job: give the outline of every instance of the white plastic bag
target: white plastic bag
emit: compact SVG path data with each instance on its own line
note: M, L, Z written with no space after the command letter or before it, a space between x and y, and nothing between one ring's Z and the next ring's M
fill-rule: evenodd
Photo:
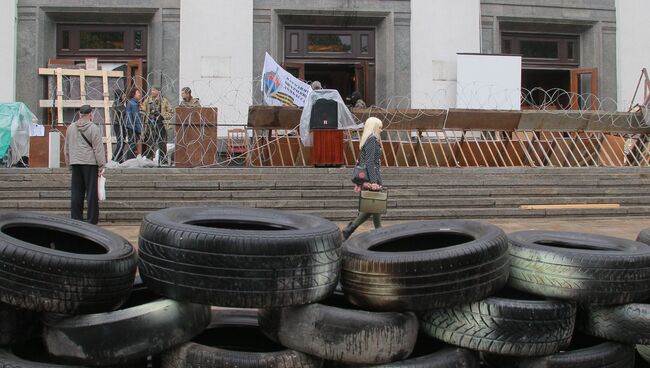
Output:
M98 197L99 201L104 201L106 198L105 184L106 180L104 176L99 176L98 179Z

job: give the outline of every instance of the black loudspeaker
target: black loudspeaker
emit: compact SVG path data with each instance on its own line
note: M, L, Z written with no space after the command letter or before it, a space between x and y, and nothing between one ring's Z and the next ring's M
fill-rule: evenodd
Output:
M338 129L338 105L336 101L327 99L318 99L311 108L310 129Z

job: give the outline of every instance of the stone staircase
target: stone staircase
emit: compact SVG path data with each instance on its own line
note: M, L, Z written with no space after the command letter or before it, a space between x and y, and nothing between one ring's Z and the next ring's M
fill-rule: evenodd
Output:
M602 217L650 216L650 168L391 168L382 170L385 185L389 188L389 210L385 220L405 220L455 218ZM107 171L107 200L101 203L100 221L104 223L138 224L145 214L162 208L182 206L214 206L272 208L314 214L338 221L351 220L356 214L357 199L350 181L351 169L293 168L230 168L196 169L158 168L154 169L120 169ZM67 169L0 169L0 209L36 211L69 216L70 175ZM526 205L564 205L554 208L526 209ZM602 208L601 204L619 204L618 208Z

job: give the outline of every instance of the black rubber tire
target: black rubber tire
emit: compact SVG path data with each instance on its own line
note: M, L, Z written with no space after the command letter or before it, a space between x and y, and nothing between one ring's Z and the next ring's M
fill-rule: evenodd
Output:
M321 367L323 362L320 358L313 357L303 353L288 349L276 344L264 336L259 328L256 310L215 310L213 314L212 323L204 333L196 337L193 341L179 346L163 353L161 361L161 368L193 368L216 367L258 368L312 368Z
M535 231L522 231L509 234L511 261L511 271L509 285L520 290L552 298L575 300L583 303L604 304L622 304L650 299L650 247L642 243L629 240L599 235L565 232Z
M574 329L576 317L576 307L574 303L568 302L544 300L534 296L507 289L478 302L446 308L428 311L420 316L421 328L424 332L435 338L451 344L477 351L516 356L537 356L551 354L569 345Z
M618 306L581 305L578 315L578 323L577 327L586 334L603 338L608 340L631 344L638 344L645 345L650 344L650 304L632 303Z
M637 242L639 242L643 243L647 245L650 245L650 228L647 228L641 231L640 231L636 239Z
M187 342L200 333L209 325L211 317L209 306L180 302L169 299L163 299L153 294L142 285L136 286L122 309L114 312L66 317L58 315L47 315L43 316L44 328L43 339L47 350L50 354L67 362L93 366L118 365L145 359L177 345Z
M650 345L636 345L636 349L639 355L645 362L650 363Z
M338 227L332 222L315 216L260 209L243 209L196 207L192 208L172 208L151 213L146 216L141 225L139 245L140 259L139 267L143 280L153 291L173 299L203 304L228 307L257 308L277 307L306 304L323 299L333 291L337 284L341 263L341 236Z
M586 338L578 334L574 338L577 342L572 342L571 347L565 351L556 354L540 357L527 357L529 358L489 354L483 354L483 360L490 368L610 368L630 368L634 367L635 361L635 352L632 346L619 343Z
M270 338L289 348L328 360L352 364L375 364L391 362L404 359L411 354L417 339L418 331L417 317L412 313L388 312L371 312L354 309L341 293L335 293L323 302L288 308L266 309L259 311L259 321L262 331Z
M0 301L9 304L29 310L71 314L104 312L117 309L129 295L134 280L137 263L137 255L132 245L125 239L101 228L84 222L47 215L28 212L0 212Z
M6 346L11 345L17 342L22 342L32 338L37 331L39 326L39 319L37 313L5 304L0 303L0 346Z
M351 366L340 363L326 362L326 367L331 368L376 368L380 367L385 368L480 368L480 361L478 352L471 351L466 349L451 346L433 338L421 332L418 336L417 342L413 352L407 359L386 364L367 366L361 366L357 365Z
M344 243L341 283L345 294L352 303L367 309L393 311L414 311L445 307L480 300L502 288L507 282L509 267L508 245L505 233L496 226L476 221L452 220L415 222L396 225L361 234L350 239Z
M60 361L54 357L49 356L46 351L40 338L34 338L29 341L0 349L0 368L85 368L80 366L68 365Z
M479 359L475 356L477 354L466 349L452 347L448 347L427 355L408 359L384 365L372 366L374 367L395 368L479 368L480 366Z
M52 357L46 356L44 351L38 352L41 356L35 359L23 358L16 356L10 349L6 348L4 349L0 349L0 368L87 368L80 366L75 366L59 362L59 361ZM141 368L158 367L155 359L150 362L146 359L143 359L136 362L123 363L116 366L102 366L105 368ZM29 348L29 350L33 350L34 343Z

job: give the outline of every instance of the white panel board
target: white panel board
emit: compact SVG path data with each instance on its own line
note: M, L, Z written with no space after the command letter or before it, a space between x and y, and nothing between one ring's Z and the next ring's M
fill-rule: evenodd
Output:
M521 104L521 56L466 54L458 54L457 65L457 108L466 109L520 110Z
M411 103L411 107L418 109L441 108L453 108L456 104L456 63L457 53L480 53L481 27L481 0L411 0Z

